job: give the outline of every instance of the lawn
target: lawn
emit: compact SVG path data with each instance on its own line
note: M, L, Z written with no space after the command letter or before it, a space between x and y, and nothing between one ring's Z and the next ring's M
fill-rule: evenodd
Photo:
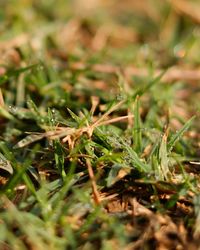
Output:
M98 0L0 0L0 250L11 250L75 249L82 250L137 250L200 249L200 101L200 8L199 1L173 0L110 1Z

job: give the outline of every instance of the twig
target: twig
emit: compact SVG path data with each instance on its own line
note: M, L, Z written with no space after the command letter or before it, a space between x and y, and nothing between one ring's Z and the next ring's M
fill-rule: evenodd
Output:
M88 169L89 176L91 181L93 194L94 201L96 205L99 205L101 202L100 195L98 191L96 183L94 174L90 160L90 159L87 158L86 160L86 164Z
M180 0L169 0L170 3L178 13L185 15L192 19L192 20L198 24L200 24L200 8L197 8L199 7L192 5L190 1Z
M4 105L4 100L3 95L0 87L0 107L3 107Z
M10 49L15 47L19 47L24 44L28 41L28 35L24 34L20 34L22 35L17 36L12 39L8 41L1 41L0 44L0 50L5 50Z
M162 80L168 82L172 82L180 80L191 81L196 81L200 80L200 70L198 69L184 69L176 67L173 67L168 69L162 78ZM126 77L137 76L148 76L148 70L142 68L138 68L131 66L129 66L124 69L124 74ZM95 71L105 73L115 73L119 72L120 68L120 67L115 66L111 65L107 65L95 64L92 69ZM162 69L159 69L155 70L155 76L160 75L163 70Z

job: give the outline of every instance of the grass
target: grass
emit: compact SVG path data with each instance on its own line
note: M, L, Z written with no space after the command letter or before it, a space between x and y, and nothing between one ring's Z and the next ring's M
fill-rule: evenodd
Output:
M0 249L104 249L198 249L200 232L199 225L199 157L199 84L200 78L198 70L199 58L199 21L197 13L192 12L195 2L187 3L183 1L164 2L156 0L143 4L114 2L106 3L99 1L83 4L81 0L73 1L12 1L0 2L0 145Z

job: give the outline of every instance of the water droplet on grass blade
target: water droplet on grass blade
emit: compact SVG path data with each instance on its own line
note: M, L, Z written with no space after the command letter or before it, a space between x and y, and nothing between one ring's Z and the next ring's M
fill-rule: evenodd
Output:
M16 113L17 115L18 109L16 106L9 105L8 109L9 107L9 112L15 115Z
M116 97L117 101L121 101L124 100L124 96L122 94L118 94Z
M44 123L45 121L44 117L43 119L42 117L40 120L41 123Z

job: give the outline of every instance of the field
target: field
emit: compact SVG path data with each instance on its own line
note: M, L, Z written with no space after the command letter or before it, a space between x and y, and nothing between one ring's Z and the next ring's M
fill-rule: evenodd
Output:
M54 250L61 249L96 250L137 250L200 249L200 80L200 1L172 0L142 0L138 1L96 0L0 0L0 206L0 250Z

